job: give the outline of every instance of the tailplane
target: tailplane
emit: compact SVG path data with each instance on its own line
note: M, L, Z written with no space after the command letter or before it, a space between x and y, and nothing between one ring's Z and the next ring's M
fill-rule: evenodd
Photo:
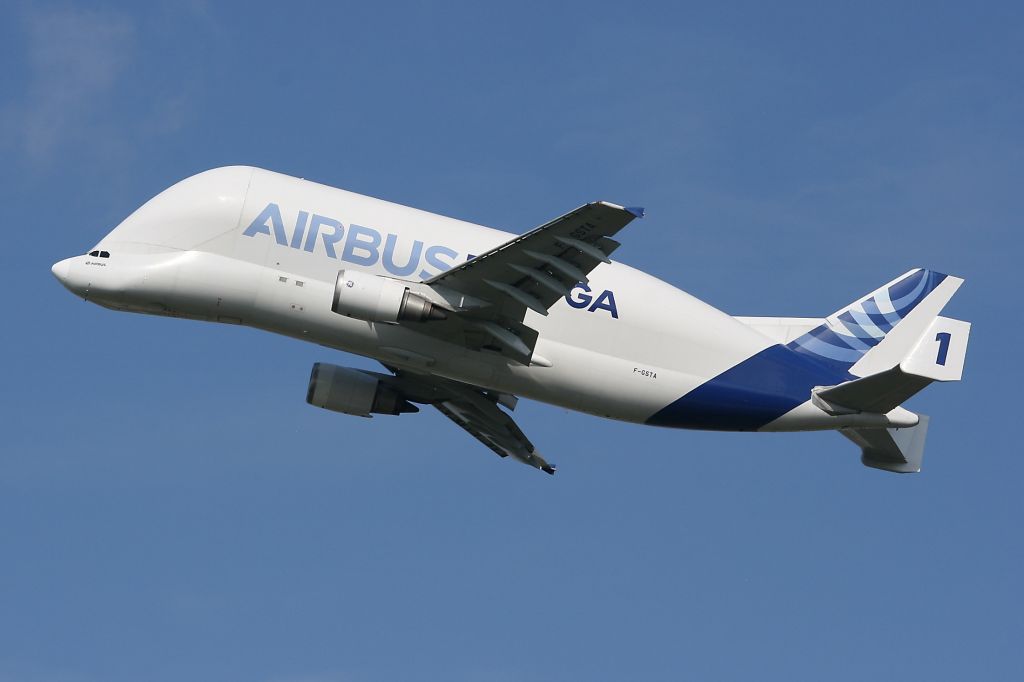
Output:
M970 323L943 317L935 317L918 340L909 355L890 368L833 386L815 388L812 392L812 400L818 407L832 414L863 412L886 414L935 381L959 381L962 376L970 330Z
M929 421L929 417L925 415L918 415L919 421L917 425L905 428L874 429L866 428L840 429L840 433L859 446L862 451L861 461L865 466L897 473L920 473Z
M901 404L935 381L958 381L962 377L971 323L940 316L940 312L962 283L963 279L924 269L909 272L825 319L823 323L790 342L787 347L843 373L848 380L829 386L817 386L812 391L812 402L823 411L836 416L863 414L885 415L888 422L901 428L843 428L841 433L862 448L862 462L867 466L900 473L920 471L929 418L903 409Z

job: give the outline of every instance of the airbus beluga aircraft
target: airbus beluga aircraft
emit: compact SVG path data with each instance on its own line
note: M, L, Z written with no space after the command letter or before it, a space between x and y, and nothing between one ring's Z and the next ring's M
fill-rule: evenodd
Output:
M658 279L609 258L620 243L612 238L644 211L601 201L585 205L520 236L252 167L226 167L203 172L173 185L140 207L85 254L59 261L51 271L75 295L110 309L250 326L378 360L387 371L375 372L323 363L313 364L306 400L314 406L361 417L418 412L417 404L431 405L501 457L511 456L548 473L555 472L509 415L520 396L607 418L666 427L736 431L837 430L860 447L865 465L894 472L919 472L929 420L900 406L932 381L956 381L962 374L971 324L939 315L963 280L926 269L913 269L825 318L733 317Z

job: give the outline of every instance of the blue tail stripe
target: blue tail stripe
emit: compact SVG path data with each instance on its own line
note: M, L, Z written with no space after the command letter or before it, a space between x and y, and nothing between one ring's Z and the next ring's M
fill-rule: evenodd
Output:
M849 379L849 375L841 367L815 361L809 356L794 352L781 345L773 345L712 379L661 410L646 421L649 424L668 427L739 431L757 430L809 399L811 388L821 385L833 385Z
M838 319L857 337L866 340L872 340L876 341L884 336L890 327L887 325L884 327L879 327L869 318L856 311L846 311L840 315Z
M722 430L756 430L775 420L809 399L813 387L834 385L853 378L847 371L946 278L945 274L918 269L887 288L882 289L836 314L835 330L826 323L811 330L789 344L771 346L713 378L659 411L648 420L649 424L674 427ZM841 333L840 323L850 334ZM892 312L883 312L882 308L889 309L892 302Z
M856 314L864 318L876 326L884 332L888 331L903 318L893 313L886 314L881 311L873 298L863 301L860 308L853 307L848 310L852 314Z
M887 288L880 289L869 297L839 312L835 317L851 334L845 335L832 331L826 323L808 332L787 345L787 349L815 356L828 361L845 363L849 366L855 363L905 317L946 278L946 274L921 269L912 272Z
M917 278L909 277L894 285L889 289L888 296L894 310L902 314L915 305L924 297L930 274L939 274L921 270Z
M851 336L843 334L837 334L838 337L849 347L855 350L865 352L878 343L878 339L872 337L860 338L855 336Z
M837 333L825 326L823 326L812 331L811 333L816 340L823 343L843 349L848 349L867 348L862 344L858 345L858 340L854 337Z
M828 343L820 339L814 338L810 338L803 342L803 345L793 350L828 359L837 361L851 365L855 363L862 355L861 351L846 347L842 347Z

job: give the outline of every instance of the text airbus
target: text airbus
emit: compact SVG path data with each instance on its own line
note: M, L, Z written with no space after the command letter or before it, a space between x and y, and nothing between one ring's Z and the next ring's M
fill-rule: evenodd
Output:
M294 221L290 221L288 230L279 205L273 202L266 205L243 232L243 236L254 237L261 234L273 237L278 245L311 253L320 251L328 257L366 267L380 265L391 275L398 278L408 278L418 271L420 279L425 280L454 266L459 258L459 251L443 245L427 245L419 240L414 240L407 256L396 257L400 238L396 233L383 233L373 228L355 224L345 225L338 219L303 210L299 210ZM608 312L612 318L618 319L618 310L613 293L609 289L592 296L590 286L579 282L564 299L573 308L594 312L601 310ZM467 254L466 260L475 257Z

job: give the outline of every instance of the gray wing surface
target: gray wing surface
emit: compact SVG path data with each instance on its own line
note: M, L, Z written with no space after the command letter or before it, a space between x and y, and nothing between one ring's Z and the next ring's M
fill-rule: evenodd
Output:
M556 467L547 462L538 452L510 415L500 407L499 403L514 408L516 401L514 396L495 393L482 388L442 378L413 373L388 367L396 376L378 375L387 383L399 391L407 400L431 404L460 427L501 457L511 456L527 464L553 475Z
M426 281L428 285L445 287L490 304L492 308L521 320L527 307L542 315L560 298L568 294L576 283L587 280L588 275L600 262L609 262L608 257L620 244L610 238L634 219L643 215L643 209L626 208L605 202L593 202L579 208Z
M620 244L610 237L644 213L642 208L626 208L605 202L595 202L586 205L423 282L443 297L455 314L447 322L431 324L430 331L459 341L471 349L490 348L519 363L530 364L537 337L536 331L522 323L528 309L542 315L561 298L568 295L577 283L587 281L590 273L602 262L610 262L608 257Z

